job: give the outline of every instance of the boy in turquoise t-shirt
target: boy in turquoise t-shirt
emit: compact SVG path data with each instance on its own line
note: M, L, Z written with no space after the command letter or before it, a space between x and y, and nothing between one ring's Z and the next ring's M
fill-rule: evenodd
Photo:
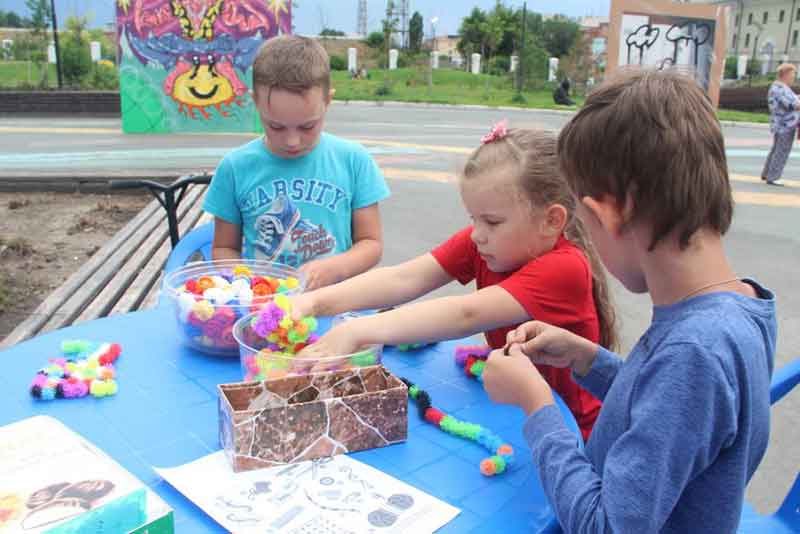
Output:
M244 257L274 261L297 267L306 274L308 289L327 286L365 271L379 262L382 252L382 233L378 202L388 197L389 192L379 168L362 146L322 132L324 117L331 100L329 58L323 47L314 40L296 36L282 36L268 40L260 49L253 66L253 96L265 133L264 137L252 141L228 153L218 166L204 202L204 209L216 217L212 256L216 259Z

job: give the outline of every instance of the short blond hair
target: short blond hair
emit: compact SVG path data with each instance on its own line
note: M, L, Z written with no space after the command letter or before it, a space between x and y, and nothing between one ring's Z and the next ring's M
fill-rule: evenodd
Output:
M268 40L261 46L253 63L253 90L278 88L294 93L301 94L314 87L320 87L326 97L330 89L330 58L320 43L313 39L292 35L282 35Z
M797 72L797 68L794 64L788 63L781 63L777 68L777 76L782 77L791 71Z

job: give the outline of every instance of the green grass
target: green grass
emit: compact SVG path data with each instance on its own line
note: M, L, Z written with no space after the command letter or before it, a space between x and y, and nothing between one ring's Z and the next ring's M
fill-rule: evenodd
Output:
M441 69L433 71L432 87L428 86L428 71L412 69L398 69L393 71L373 70L368 80L351 80L347 72L337 71L333 72L333 86L336 90L334 98L340 100L397 101L466 105L509 106L532 108L575 110L577 106L560 106L553 103L552 96L552 88L545 84L539 90L523 92L524 103L514 102L515 93L510 78L486 75L474 75L466 72L448 69ZM379 89L385 86L389 88L388 94L379 94ZM582 105L583 99L579 97L575 101Z
M553 87L548 84L543 84L541 89L523 92L524 103L514 102L515 92L512 87L510 78L486 75L473 75L467 72L448 69L441 69L433 72L433 85L429 90L427 72L411 69L398 69L394 71L375 70L371 72L369 80L351 80L347 72L333 71L333 85L336 90L334 98L340 100L395 101L498 106L510 106L526 108L574 110L581 106L584 100L583 96L574 96L577 106L562 106L554 104L552 97ZM719 120L742 122L769 123L769 114L722 109L717 112ZM378 89L386 84L389 88L389 94L377 95ZM388 82L384 83L384 77L388 77Z
M769 115L766 113L748 112L724 109L717 110L717 116L719 120L740 122L769 123Z
M38 85L41 78L40 71L34 64L26 61L0 61L0 88L15 88L22 87L31 88ZM48 87L57 87L57 74L55 65L48 64Z

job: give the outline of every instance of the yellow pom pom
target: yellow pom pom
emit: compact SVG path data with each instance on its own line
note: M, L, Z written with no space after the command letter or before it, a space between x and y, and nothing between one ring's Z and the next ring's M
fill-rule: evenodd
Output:
M192 308L192 311L195 315L200 321L208 321L214 314L214 307L208 300L202 300L195 303Z
M277 306L289 314L291 307L289 299L286 295L279 294L274 297L274 301Z
M284 329L287 330L291 329L293 325L293 322L290 316L288 314L283 317L279 323L279 326Z
M299 285L299 281L297 278L293 277L287 277L284 281L285 286L289 289L293 289L298 287Z
M246 265L239 264L234 267L233 272L233 276L245 276L250 277L252 276L252 272Z

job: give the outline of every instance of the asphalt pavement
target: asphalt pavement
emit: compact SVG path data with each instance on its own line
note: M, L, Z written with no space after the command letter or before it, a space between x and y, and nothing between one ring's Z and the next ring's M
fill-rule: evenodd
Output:
M558 130L571 115L563 112L397 104L334 103L328 114L326 130L363 143L382 168L393 194L382 206L385 237L384 264L396 263L425 252L468 222L455 186L456 175L465 158L492 124L506 117L512 126ZM120 132L120 118L44 117L13 115L0 117L0 188L78 187L74 184L99 183L118 178L159 178L165 180L190 172L212 171L221 157L229 150L253 138L255 134L183 134L127 135ZM782 188L765 186L758 177L772 139L765 125L724 124L728 164L736 202L734 222L726 240L727 251L738 274L758 279L778 295L779 340L776 368L800 355L800 149L792 153L784 176L787 186ZM778 506L800 469L800 392L795 391L774 408L769 451L748 489L748 498L760 512L771 512ZM646 296L632 295L614 282L613 293L621 320L624 350L630 348L649 323L652 305ZM456 294L470 289L452 284L434 295Z

